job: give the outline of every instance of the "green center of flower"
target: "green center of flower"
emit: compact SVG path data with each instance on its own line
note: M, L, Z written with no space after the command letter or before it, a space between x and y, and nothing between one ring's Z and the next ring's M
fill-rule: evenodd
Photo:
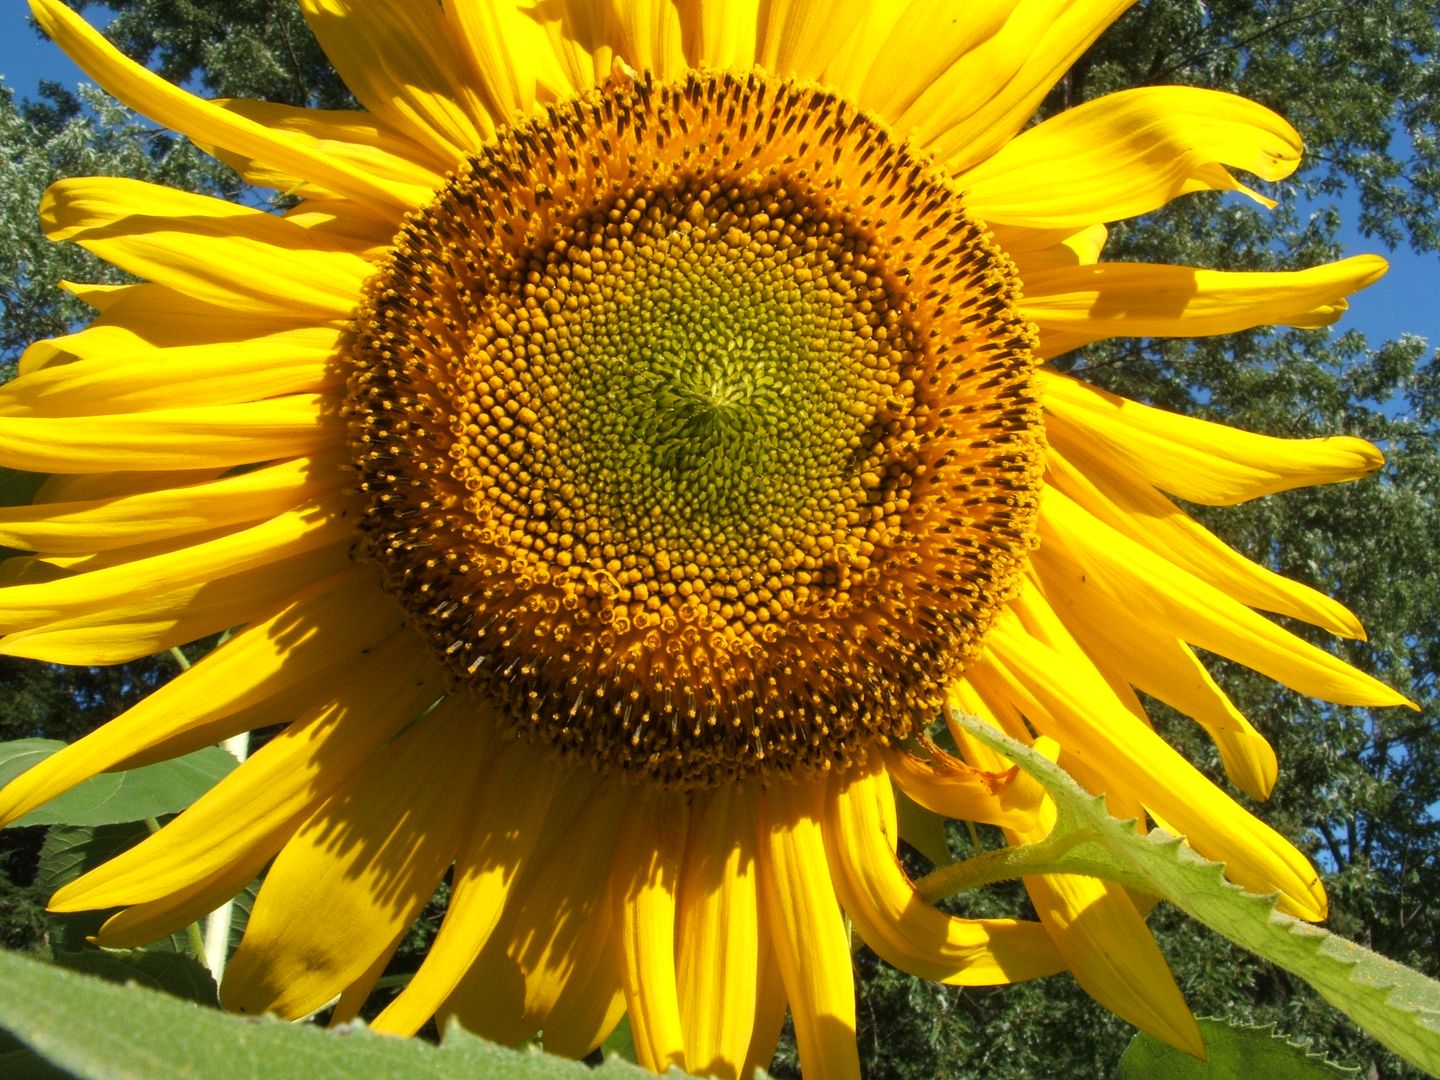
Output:
M701 788L747 775L842 767L908 730L938 699L1008 595L1031 538L1039 451L1028 330L1013 313L1014 275L950 187L877 126L825 94L783 83L699 73L675 87L620 81L515 128L463 166L434 202L408 220L356 320L350 386L351 439L367 505L363 550L460 684L514 733L646 782Z
M533 355L541 360L514 391L526 427L544 437L517 456L478 427L457 442L493 476L524 480L496 497L523 522L516 539L550 564L600 555L618 585L670 598L688 576L742 588L745 594L793 587L796 570L821 570L808 548L869 500L856 458L875 448L869 418L903 378L905 332L863 246L834 227L818 208L774 185L735 196L692 181L671 189L630 191L566 224L543 251L531 253L522 295L498 299L498 317L479 328L471 353ZM732 599L723 587L680 606L722 609Z

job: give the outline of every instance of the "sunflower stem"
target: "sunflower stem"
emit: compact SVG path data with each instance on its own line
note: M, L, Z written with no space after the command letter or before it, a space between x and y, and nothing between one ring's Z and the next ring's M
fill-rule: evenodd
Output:
M206 917L203 939L203 958L217 983L222 979L228 958L230 936L234 904L232 899L225 902ZM250 732L243 732L224 741L221 745L236 758L237 762L242 763L247 759L250 746Z
M918 892L931 902L999 881L1015 879L1036 874L1060 872L1072 873L1081 872L1074 859L1064 857L1072 848L1090 838L1088 831L1078 830L1057 838L983 854L937 869L916 882Z

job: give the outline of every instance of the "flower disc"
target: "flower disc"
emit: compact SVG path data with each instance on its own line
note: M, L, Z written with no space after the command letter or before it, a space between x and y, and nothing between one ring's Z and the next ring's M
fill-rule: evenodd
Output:
M349 398L352 447L367 502L364 547L411 618L464 685L493 703L506 728L604 768L669 786L702 787L757 773L833 767L863 758L867 746L906 735L917 712L933 708L1009 594L1032 538L1041 443L1031 382L1033 336L1015 313L1015 274L946 179L875 123L824 91L751 77L696 72L674 86L620 79L506 131L454 175L431 204L408 219L355 321Z

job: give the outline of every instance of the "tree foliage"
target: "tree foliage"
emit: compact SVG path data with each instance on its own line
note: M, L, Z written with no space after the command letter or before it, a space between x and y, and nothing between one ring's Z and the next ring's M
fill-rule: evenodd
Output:
M71 5L93 18L105 12L111 16L105 32L122 50L179 85L198 85L213 96L258 98L286 104L324 108L350 107L354 102L305 23L298 4L264 0L233 0L221 5L200 0L79 0Z
M1108 388L1160 405L1279 435L1357 434L1377 442L1389 458L1383 474L1359 483L1289 493L1222 510L1190 508L1239 550L1349 603L1369 630L1368 642L1336 642L1298 625L1291 628L1409 692L1421 710L1355 710L1320 704L1217 658L1213 668L1240 707L1276 746L1282 769L1275 795L1253 811L1305 846L1327 874L1334 930L1430 974L1440 969L1440 736L1434 723L1440 666L1440 450L1440 352L1418 337L1373 342L1342 324L1332 331L1254 331L1218 339L1110 341L1061 359L1061 365ZM1281 111L1307 138L1307 161L1297 176L1268 190L1281 204L1269 212L1237 196L1192 196L1112 232L1106 257L1240 269L1295 268L1337 257L1344 202L1378 245L1440 252L1440 11L1431 0L1143 0L1075 64L1046 103L1054 111L1129 86L1181 83L1233 90ZM91 93L48 87L41 101L21 103L0 92L0 305L0 361L13 362L28 341L70 328L83 314L56 280L110 280L113 273L73 246L48 244L38 234L33 211L46 184L58 176L93 173L136 176L199 191L238 193L235 178L189 146ZM1050 1075L1100 1076L1113 1072L1128 1032L1065 977L1011 989L964 991L908 979L860 950L862 1051L872 1080L986 1073L996 1078ZM289 0L79 0L126 51L180 82L214 93L326 107L352 103ZM1384 1077L1410 1074L1293 980L1161 907L1150 920L1196 1013L1262 1023ZM168 672L165 660L106 673L8 665L0 739L41 734L66 739L109 715ZM5 840L0 906L17 914L0 928L8 944L23 945L44 930L28 884L35 844ZM1158 726L1225 786L1214 750L1188 721L1154 704ZM997 889L965 909L978 915L1019 902L1018 889ZM424 935L408 942L399 962L413 964ZM972 842L959 831L950 840L957 856Z

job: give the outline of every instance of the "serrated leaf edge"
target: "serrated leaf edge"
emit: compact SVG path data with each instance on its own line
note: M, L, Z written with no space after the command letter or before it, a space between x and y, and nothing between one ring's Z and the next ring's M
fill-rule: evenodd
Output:
M1433 1076L1440 1076L1440 983L1362 946L1276 910L1277 897L1252 893L1224 878L1224 866L1197 853L1183 839L1158 828L1142 835L1107 812L1103 797L1090 795L1056 764L975 717L956 713L954 718L983 743L1012 760L1044 786L1057 804L1057 821L1052 837L1066 828L1088 829L1093 833L1056 858L1062 872L1085 873L1141 888L1161 897L1217 933L1299 977L1388 1049ZM1191 863L1188 873L1203 873L1219 886L1200 893L1171 889L1145 870L1144 861L1172 853L1177 864ZM1130 872L1117 875L1096 860L1084 858L1084 848L1097 844ZM1287 955L1286 944L1294 939L1310 954L1301 962ZM1418 1000L1424 996L1438 1005L1427 1007ZM1402 993L1410 993L1411 1001L1396 1000Z

